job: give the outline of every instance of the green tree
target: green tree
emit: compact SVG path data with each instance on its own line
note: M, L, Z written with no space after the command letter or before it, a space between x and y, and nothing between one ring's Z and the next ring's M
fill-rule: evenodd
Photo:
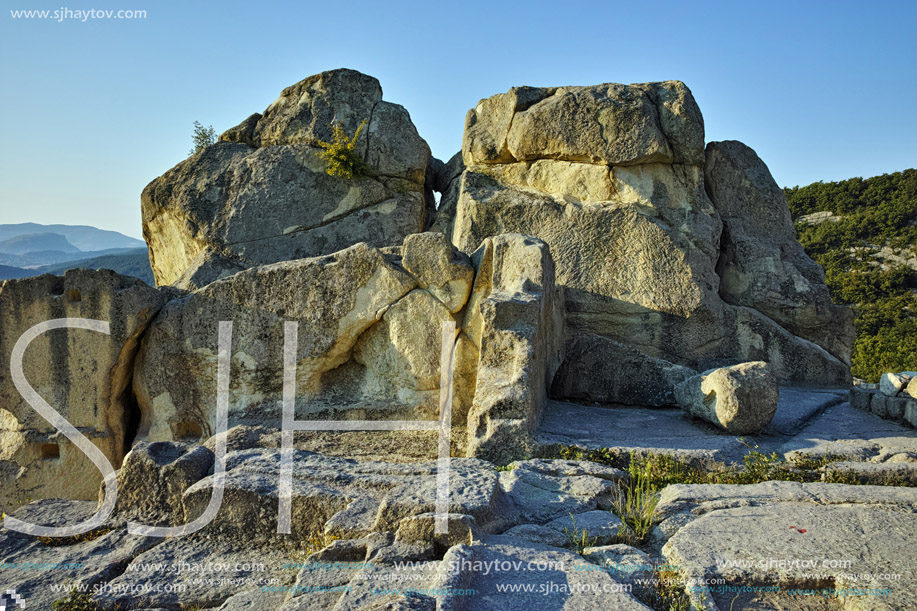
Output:
M216 134L212 125L205 128L199 121L194 121L192 138L193 146L189 153L193 155L200 152L217 141Z
M851 305L855 313L857 334L852 356L852 374L874 382L886 371L917 370L917 271L908 266L888 260L881 264L875 256L879 248L907 249L913 252L917 246L917 170L911 169L865 179L857 178L831 183L818 182L807 186L784 189L794 219L800 242L811 257L824 267L827 285L835 302ZM834 219L817 225L798 221L800 216L821 211L829 211L836 215Z

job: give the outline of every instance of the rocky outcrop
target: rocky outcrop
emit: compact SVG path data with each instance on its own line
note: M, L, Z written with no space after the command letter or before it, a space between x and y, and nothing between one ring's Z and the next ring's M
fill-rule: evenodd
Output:
M208 438L215 432L217 335L219 321L233 321L233 343L230 392L230 425L242 422L279 427L283 377L284 321L300 321L297 354L297 405L311 414L363 398L362 382L373 375L352 359L354 352L373 351L371 338L357 347L359 339L378 322L389 326L402 310L448 311L425 290L399 302L417 287L417 280L364 243L325 257L284 262L244 271L167 304L145 336L135 372L135 385L142 414L139 436L146 441L177 440L188 437ZM347 371L335 371L350 361ZM381 358L375 365L382 367L386 362Z
M130 388L134 359L143 333L166 299L160 292L141 281L106 270L70 270L62 278L49 275L0 282L0 360L4 365L0 370L0 503L7 510L34 498L56 497L78 499L96 499L102 476L90 458L40 416L18 392L11 374L12 349L26 332L41 323L67 317L107 322L109 334L84 328L52 328L36 336L24 353L23 370L26 381L41 397L95 444L116 469L129 449L137 422L137 410Z
M60 595L48 583L101 586L93 600L102 608L318 609L646 609L642 601L660 602L653 581L661 561L686 579L773 580L757 563L795 555L802 543L821 558L841 555L872 574L890 576L914 544L915 493L903 488L774 482L745 486L670 486L662 490L650 538L637 550L622 507L645 482L623 469L634 458L655 453L752 477L773 453L811 466L781 465L773 475L892 484L917 482L917 436L885 418L917 422L911 373L887 377L883 391L854 389L849 406L839 388L780 389L777 381L829 385L849 380L850 313L829 303L821 271L797 245L782 196L758 156L738 142L704 144L703 120L689 90L680 82L557 88L518 88L480 102L468 115L462 152L445 163L432 159L403 108L383 101L375 78L337 69L307 79L148 186L143 195L144 228L160 290L101 271L0 283L0 354L7 358L22 331L49 318L80 317L110 322L111 336L59 329L40 336L26 354L26 374L35 389L97 444L118 470L118 502L104 529L52 542L0 528L5 581L37 608L51 608ZM32 495L98 499L100 475L20 399L4 369L0 371L0 502L17 517L42 524L73 524L93 513L95 502L46 499L17 508ZM281 428L287 322L297 322L295 416L297 421L357 421L354 431L297 431L288 456ZM329 175L317 154L337 124L354 139L361 170L352 181ZM228 432L216 436L218 328L231 321ZM158 538L129 535L126 521L176 527L202 516L214 497L222 501L211 522L187 536ZM282 456L292 457L290 536L279 534ZM913 575L902 568L903 580L880 578L872 585L893 586L900 608L914 607ZM687 582L695 607L713 610L737 604ZM520 459L527 456L577 456L581 452L622 468L578 460ZM801 584L802 575L780 568L775 577L782 588ZM400 421L418 430L376 430L364 421ZM451 399L450 459L446 460L442 423ZM768 458L740 467L750 445L745 436ZM35 563L72 563L48 572L15 569ZM847 575L824 578L843 587L861 585Z
M741 435L759 433L769 424L777 409L779 394L776 378L766 363L760 361L740 364L735 366L711 370L687 379L675 388L675 396L679 405L694 416L701 418L732 433Z
M512 234L490 239L470 258L455 250L440 233L409 235L400 251L381 251L362 243L325 257L285 262L242 271L169 303L153 324L141 347L134 382L142 415L138 438L148 441L205 439L215 432L217 329L219 321L234 321L230 393L230 424L257 424L279 429L282 401L284 321L299 321L296 398L298 419L341 419L341 410L370 419L437 419L439 412L443 323L459 321L460 332L456 340L452 412L457 452L506 462L531 449L529 439L539 422L548 387L558 363L561 301L555 286L550 253L541 241ZM352 443L363 444L366 436L352 435Z
M546 245L539 240L516 234L506 234L487 239L472 256L477 271L463 326L468 341L462 348L462 359L477 363L472 405L468 417L468 454L504 463L531 451L531 437L540 420L549 385L559 361L562 299L556 288L553 263Z
M404 108L382 100L382 91L377 79L343 68L312 76L284 90L279 98L260 115L253 115L221 136L219 142L185 160L149 184L142 193L144 235L149 247L151 265L158 284L174 284L202 253L213 252L233 260L243 267L328 254L362 241L374 246L399 245L406 235L424 230L424 179L430 152ZM318 156L320 142L332 142L332 126L339 123L348 137L364 122L354 153L369 167L365 175L349 180L327 174L325 164Z
M204 446L181 443L159 442L154 443L138 442L125 457L123 464L118 473L118 496L115 513L120 518L130 518L149 525L180 525L198 516L190 516L187 521L182 502L183 494L188 488L208 475L214 469L214 453Z
M780 381L828 384L849 381L849 310L831 306L819 267L804 255L791 230L769 238L767 221L745 211L757 205L769 207L771 216L789 220L785 201L775 196L767 169L744 156L728 155L731 165L720 159L734 148L712 146L705 158L703 120L688 88L678 81L625 86L608 84L590 87L520 88L483 100L468 113L462 151L465 169L460 179L452 227L445 226L448 215L437 221L462 251L473 252L487 237L510 231L537 237L549 245L565 300L565 336L570 351L554 385L566 397L602 396L602 400L626 403L645 400L646 392L630 395L631 385L608 384L602 392L581 372L595 370L595 358L578 346L583 337L597 336L632 347L643 356L626 359L637 369L658 367L657 359L699 370L712 362L731 364L752 360L768 360ZM780 263L758 289L740 294L733 279L737 265L766 265L766 256ZM783 273L806 280L791 287L777 286ZM718 183L712 190L705 185L705 171L710 164L717 164L709 179ZM738 189L728 181L745 180L743 171L757 180ZM720 252L724 223L733 228L723 244L734 248ZM734 253L739 242L750 245L737 260ZM721 289L721 274L731 274L727 288ZM649 399L655 403L668 400L665 393ZM778 299L769 294L777 287L784 291ZM708 191L719 199L719 208L708 198ZM841 325L826 324L831 317L839 317Z
M752 308L772 319L792 333L817 344L848 365L855 334L852 309L832 304L821 267L809 258L798 241L783 191L779 188L765 165L751 148L737 141L710 142L706 147L705 187L723 223L717 272L721 279L719 293L727 303Z

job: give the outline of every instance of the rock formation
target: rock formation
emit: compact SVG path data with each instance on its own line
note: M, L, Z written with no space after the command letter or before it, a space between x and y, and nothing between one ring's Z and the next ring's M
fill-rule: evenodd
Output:
M680 82L549 88L520 87L481 101L467 116L462 151L445 163L434 160L402 107L384 101L377 79L347 69L316 74L284 90L279 99L145 187L142 197L144 232L157 282L176 289L130 289L142 295L108 342L119 366L99 366L92 400L108 406L84 422L112 439L106 454L118 465L135 434L137 440L201 442L215 434L217 331L219 321L233 321L229 423L280 427L284 321L298 321L296 418L435 419L440 416L441 323L455 322L452 451L504 463L534 451L533 437L548 397L651 406L676 405L676 388L700 370L761 359L781 381L825 385L847 382L852 329L849 310L830 304L822 273L797 244L783 195L754 151L736 142L704 143L703 118L688 88ZM353 432L330 445L320 435L300 434L305 447L346 455L420 457L430 435L419 432L400 448L368 441L382 436ZM46 436L26 444L23 431L40 430L29 411L15 408L4 422L6 473L37 462L36 448L53 446ZM352 179L329 175L318 153L338 124L348 136L359 131L355 150L367 169ZM50 278L7 285L2 295L52 293ZM118 309L126 289L111 287L92 299ZM4 326L6 344L25 328L19 311ZM73 496L91 499L97 478ZM49 314L45 308L27 316L28 322ZM6 400L15 403L17 395L7 383Z
M472 251L488 236L508 230L538 237L549 245L566 303L566 357L554 387L568 396L627 402L634 396L584 388L595 381L572 372L592 371L600 378L614 378L617 365L611 358L600 374L591 355L586 363L565 362L580 357L583 337L598 336L629 345L645 356L693 368L753 360L767 360L782 381L828 384L848 381L852 328L849 310L831 305L820 269L804 254L795 239L784 199L764 166L750 150L737 143L711 143L705 158L702 117L688 89L680 81L649 84L559 88L517 88L482 101L467 114L463 153L465 167L451 230L452 239L461 250ZM771 218L775 219L780 232L771 236ZM767 209L767 217L747 212Z
M915 543L913 490L788 482L740 486L668 486L640 550L631 547L637 526L619 516L630 476L619 468L582 460L530 458L593 451L615 466L654 452L700 465L740 463L747 448L735 435L752 434L759 448L785 457L825 456L815 475L876 483L917 482L917 435L883 418L917 423L910 374L888 378L881 391L854 388L846 405L852 331L850 312L830 302L822 271L799 247L782 194L761 160L741 142L704 143L703 119L689 89L681 82L548 88L519 87L481 101L467 116L462 151L445 163L433 158L402 107L383 101L378 81L353 71L335 69L286 88L278 100L148 185L142 195L144 231L159 289L109 272L80 271L0 283L0 353L7 362L21 333L45 320L68 317L109 321L111 335L58 329L38 337L26 353L25 374L35 389L99 446L118 471L119 499L105 530L50 546L22 533L0 528L0 561L86 563L57 571L53 578L109 587L94 598L103 608L319 609L645 608L647 562L675 562L684 577L746 578L722 561L735 551L729 532L754 559L781 554L812 524L813 549L824 555L835 545L869 571L891 571L883 555L899 557ZM5 512L39 523L74 523L94 512L101 474L25 404L5 367L0 372L0 501ZM282 429L285 324L299 325L293 350L296 420L360 422L347 432L297 431L288 455ZM337 125L354 140L362 171L352 178L330 175L318 153ZM217 434L218 328L231 321L228 432ZM222 493L214 521L188 536L163 539L128 533L127 520L173 527L195 519ZM58 597L42 574L21 572L6 580L36 608L49 608ZM478 560L568 568L488 573L467 567ZM227 567L216 579L148 567L209 564ZM505 584L565 586L567 590L507 595L499 589ZM417 430L362 430L372 420L424 422ZM917 600L910 573L894 586L906 608ZM278 534L279 514L288 489L292 536ZM287 490L278 479L283 455L294 470ZM881 524L891 524L900 539L880 544ZM721 604L691 593L697 607L714 610ZM624 562L644 565L628 573L606 569ZM777 575L783 587L798 585L798 574ZM423 571L403 568L404 561L427 561ZM137 582L149 586L142 600L130 592ZM467 601L442 593L474 589ZM435 503L444 487L450 493L443 508ZM716 431L673 405L726 430ZM433 461L444 446L451 460ZM330 572L321 563L347 563Z
M41 397L95 444L116 469L135 438L138 416L131 389L134 358L144 332L165 301L164 295L136 279L118 275L111 271L70 270L62 278L49 275L0 282L0 353L3 364L0 374L0 506L15 507L30 499L53 497L95 500L103 476L87 456L39 415L15 387L11 372L12 351L24 333L41 323L57 319L76 318L104 321L109 324L109 334L78 328L54 328L35 337L24 353L23 370L26 381Z
M220 136L219 142L188 158L148 185L142 194L144 236L148 244L151 264L158 284L174 284L201 254L213 252L228 258L245 267L329 254L362 241L376 247L400 244L406 235L423 231L425 220L424 180L430 152L403 107L382 100L382 90L377 79L345 69L320 73L285 89L263 114L255 114ZM318 156L320 142L332 142L332 125L339 124L348 136L352 136L363 121L367 122L358 139L356 151L369 168L369 174L351 182L326 174L324 163Z
M795 335L815 343L848 365L854 338L853 315L849 308L831 303L822 268L808 257L797 239L784 194L771 176L766 166L748 146L736 141L710 142L706 147L705 186L723 223L717 272L720 277L719 295L729 304L755 309Z

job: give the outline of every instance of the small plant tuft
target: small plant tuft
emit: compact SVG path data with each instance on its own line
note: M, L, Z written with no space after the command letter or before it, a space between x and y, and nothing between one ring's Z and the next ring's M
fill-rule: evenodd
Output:
M198 121L194 121L193 126L193 132L192 136L193 146L189 154L192 155L199 153L207 147L215 143L217 139L216 134L212 125L205 127Z
M59 599L53 603L51 609L54 611L98 611L99 607L94 600L91 594L83 592L71 592L69 596L63 599Z
M649 477L643 472L635 470L632 474L628 484L619 486L612 502L613 512L619 516L626 526L632 530L637 540L641 542L646 540L654 524L656 507L659 500L658 490L652 486ZM619 539L627 539L628 530L622 526L619 532Z
M352 137L348 137L339 121L332 124L332 142L319 141L318 143L324 150L317 153L320 158L326 162L326 174L333 176L348 179L370 175L369 169L355 151L357 141L362 130L366 124L365 119L356 129Z
M686 584L685 579L679 574L675 568L668 565L658 565L654 568L653 575L654 590L650 592L648 602L652 608L667 611L689 611L692 607L690 599L685 590Z
M582 554L585 549L589 547L595 546L598 540L597 536L590 538L586 529L579 530L576 526L575 516L571 513L569 513L572 523L572 528L564 527L564 533L567 538L568 545L575 550L577 554Z

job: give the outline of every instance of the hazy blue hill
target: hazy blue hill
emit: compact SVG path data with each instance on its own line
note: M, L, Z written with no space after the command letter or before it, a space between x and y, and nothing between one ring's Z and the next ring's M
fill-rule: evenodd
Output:
M63 234L45 232L45 233L21 234L0 242L0 252L20 255L38 251L57 251L67 253L81 252L79 248L70 243Z
M145 242L114 231L104 230L89 226L56 224L52 225L46 225L34 223L22 223L20 224L0 224L0 242L22 235L41 233L54 233L62 235L74 246L83 251L96 251L120 248L134 248L145 247Z
M146 248L130 250L121 254L113 254L46 266L26 271L32 272L28 275L36 275L47 273L61 275L69 269L81 268L90 269L110 269L118 273L139 278L154 287L154 278L149 262L148 252Z
M30 270L11 266L0 265L0 281L8 279L22 278L34 275L34 270Z
M138 248L115 248L96 251L80 251L69 253L58 251L41 251L31 252L21 255L8 254L0 252L0 264L28 268L36 268L42 266L67 263L109 255L129 254L137 252Z

